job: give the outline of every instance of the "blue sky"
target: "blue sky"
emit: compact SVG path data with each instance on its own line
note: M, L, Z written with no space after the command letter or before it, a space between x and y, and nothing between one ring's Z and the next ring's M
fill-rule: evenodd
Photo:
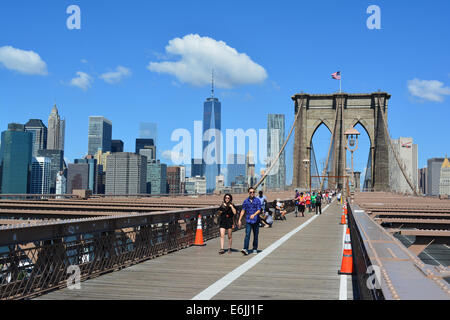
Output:
M332 93L338 90L339 82L330 78L331 73L341 69L343 76L343 91L350 93L385 91L392 95L388 117L392 138L412 136L419 147L419 167L426 166L427 158L444 156L450 149L450 142L448 138L450 89L449 35L450 25L450 1L282 1L163 1L49 1L5 1L0 2L0 129L5 130L9 122L24 123L31 118L47 119L55 100L66 123L66 156L71 162L87 153L88 116L103 115L113 122L113 139L122 139L125 144L125 151L134 151L134 141L138 136L139 122L158 122L158 154L171 149L177 144L169 139L174 129L183 128L193 132L193 122L202 120L203 102L210 94L210 88L196 72L208 67L199 65L195 70L182 73L162 71L162 62L177 62L182 56L188 60L202 51L190 52L183 45L181 56L166 51L169 41L195 34L201 39L211 38L214 45L221 41L241 55L235 65L226 59L230 57L217 52L218 74L219 80L215 95L222 101L222 128L266 128L268 112L286 114L286 133L294 121L294 105L290 97L301 91L312 93ZM369 30L366 25L368 5L378 5L381 10L381 30ZM70 15L65 12L69 5L78 5L81 10L81 30L69 30L65 24ZM30 70L26 72L9 63L15 53L34 51L39 56L28 57ZM361 144L361 155L355 155L355 168L362 171L367 162L367 140ZM327 133L319 129L316 157L328 151ZM288 177L292 176L292 142L287 157ZM88 85L80 79L71 86L71 80L80 76L89 79ZM153 62L160 72L148 67ZM197 57L196 63L202 62L202 56Z

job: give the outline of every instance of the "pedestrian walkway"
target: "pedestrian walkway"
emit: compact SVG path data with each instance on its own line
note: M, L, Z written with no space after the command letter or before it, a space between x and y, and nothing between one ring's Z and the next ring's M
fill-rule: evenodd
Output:
M259 238L259 254L244 256L240 253L244 242L245 231L241 230L233 233L233 254L218 255L220 238L209 240L204 247L192 247L150 260L131 267L95 278L81 283L81 290L62 289L37 298L40 299L107 299L141 299L188 300L192 299L267 300L286 299L290 300L317 299L353 299L352 284L351 277L338 275L342 257L343 239L345 228L339 224L343 208L334 201L320 217L306 212L304 218L288 214L287 221L275 221L273 228L261 228Z

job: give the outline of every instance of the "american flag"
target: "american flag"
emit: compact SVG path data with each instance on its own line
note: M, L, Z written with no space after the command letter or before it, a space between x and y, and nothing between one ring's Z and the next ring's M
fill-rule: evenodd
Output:
M333 79L340 80L341 80L341 72L339 71L337 72L336 72L331 75Z

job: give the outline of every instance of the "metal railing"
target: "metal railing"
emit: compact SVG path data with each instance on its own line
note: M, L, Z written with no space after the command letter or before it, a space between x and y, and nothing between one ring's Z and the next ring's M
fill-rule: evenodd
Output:
M9 225L0 227L0 299L29 299L56 289L66 288L74 266L79 269L79 280L83 281L188 247L193 245L199 214L202 218L203 237L205 241L219 236L219 228L217 211L218 207L205 208L148 214L130 214L114 217L104 217L69 220L58 222L43 222L32 226L26 225ZM284 201L288 210L292 210L294 205L292 199ZM239 213L242 206L235 206ZM242 227L246 228L244 218Z

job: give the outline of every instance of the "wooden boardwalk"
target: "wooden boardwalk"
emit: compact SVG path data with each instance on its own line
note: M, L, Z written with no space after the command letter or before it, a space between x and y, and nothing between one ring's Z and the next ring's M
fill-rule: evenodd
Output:
M208 241L205 247L191 247L118 271L101 276L81 283L81 290L64 289L52 292L36 299L55 300L67 299L74 300L116 299L173 300L190 300L209 287L208 299L231 300L274 300L281 299L294 300L339 299L340 293L347 293L348 299L353 299L352 280L350 276L344 276L343 286L337 272L340 267L342 256L344 226L339 225L342 209L337 203L333 203L320 217L307 212L304 218L296 217L292 214L287 215L287 221L275 221L273 228L260 228L258 255L243 256L240 252L245 234L244 230L233 232L233 254L218 255L220 238ZM290 233L291 237L282 243L277 240ZM293 235L292 231L309 221L307 225ZM234 281L226 281L232 276L236 277ZM225 247L229 244L226 238Z

